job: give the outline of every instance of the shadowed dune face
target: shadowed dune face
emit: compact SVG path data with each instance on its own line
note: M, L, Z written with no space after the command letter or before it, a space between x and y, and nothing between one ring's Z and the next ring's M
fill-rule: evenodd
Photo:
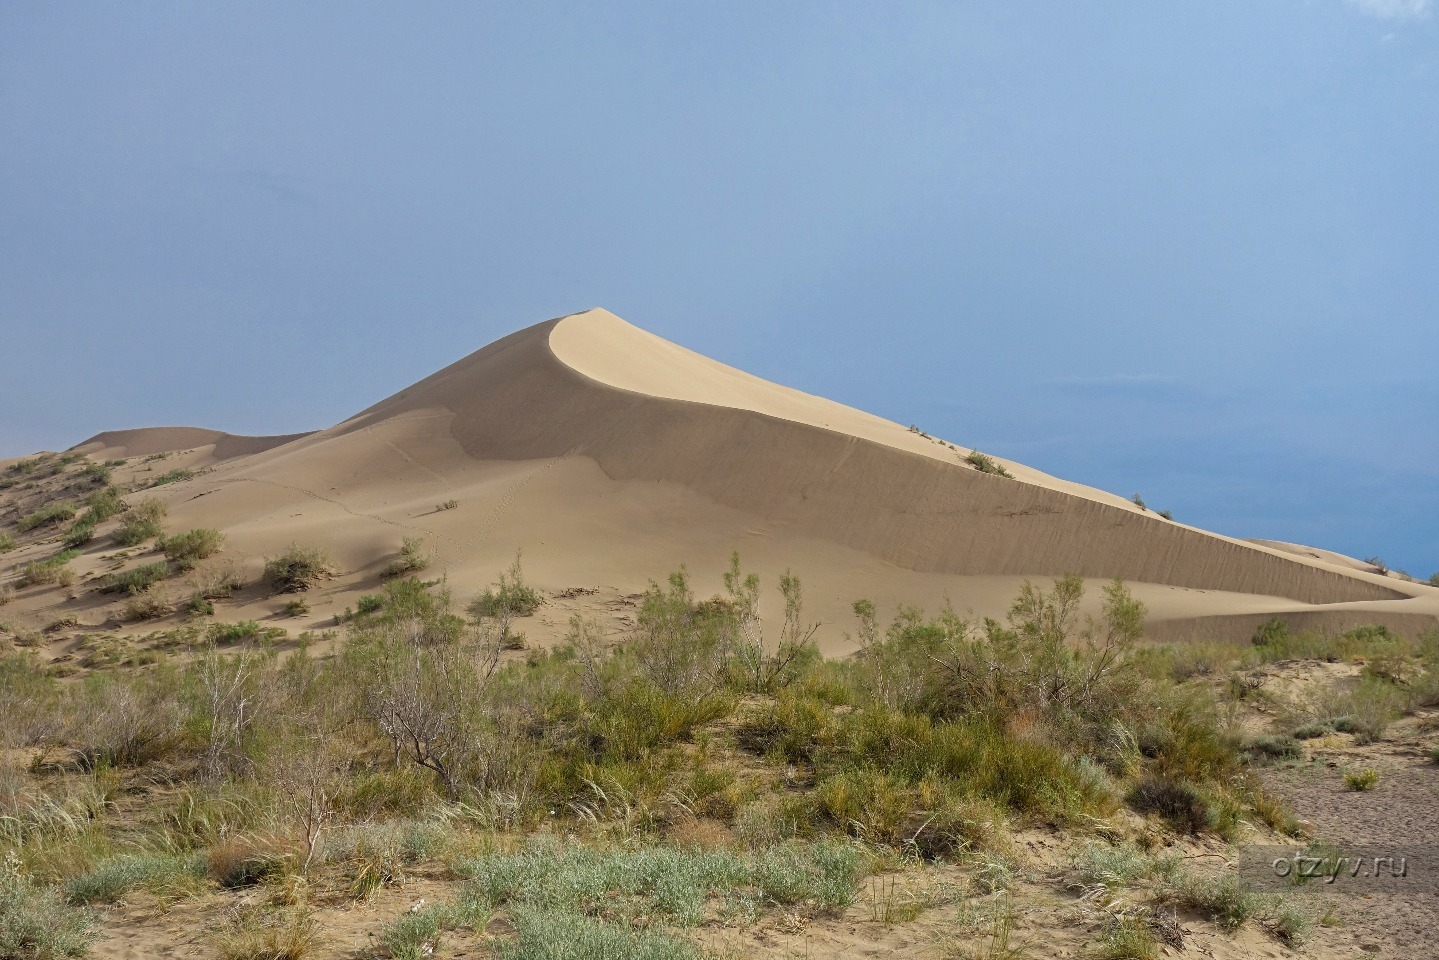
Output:
M362 413L336 430L344 432L423 410L452 411L451 434L469 455L480 460L532 461L581 457L595 461L610 480L677 482L715 502L753 516L774 532L832 542L915 572L959 575L1086 576L1283 597L1310 603L1397 599L1406 595L1380 582L1351 576L1162 520L1154 516L1039 484L985 475L963 464L956 451L874 417L748 377L637 331L614 335L617 318L595 311L531 327L492 345Z

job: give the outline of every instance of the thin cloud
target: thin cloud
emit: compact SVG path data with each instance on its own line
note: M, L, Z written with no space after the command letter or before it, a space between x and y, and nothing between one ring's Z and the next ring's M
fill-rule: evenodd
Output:
M1433 5L1433 0L1345 0L1349 5L1370 16L1390 20L1405 20L1426 18L1430 13Z

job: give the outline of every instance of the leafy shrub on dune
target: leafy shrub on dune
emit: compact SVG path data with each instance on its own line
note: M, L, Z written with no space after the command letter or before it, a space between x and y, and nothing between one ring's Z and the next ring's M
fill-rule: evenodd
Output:
M200 528L161 538L156 544L169 560L185 565L192 565L198 561L209 558L220 551L225 539L225 535L216 529Z
M321 580L333 574L334 566L328 555L320 548L293 544L284 554L266 559L263 576L276 593L294 593L308 590Z
M506 572L502 573L496 586L487 589L470 604L471 616L491 618L507 615L524 617L532 615L544 601L539 593L524 581L518 552L514 561Z
M120 526L113 535L114 542L120 546L134 546L159 535L163 532L162 520L169 511L164 502L154 498L147 498L133 505L125 512Z
M1012 478L1012 474L1001 464L993 458L977 450L973 450L964 457L964 461L982 473L1008 478Z
M67 906L53 889L34 883L23 871L16 853L9 851L0 863L0 957L9 960L48 960L52 958L81 956L86 953L95 937L95 920L88 912Z
M417 537L405 537L400 553L383 569L381 576L385 579L391 579L406 576L424 569L429 565L430 557L423 549L424 539Z
M21 518L18 522L17 527L23 533L43 526L47 526L70 520L76 515L77 511L74 505L67 501L49 504Z
M17 545L17 541L13 535L7 532L0 532L0 553L5 553L15 549Z
M97 589L103 593L120 593L137 594L171 575L170 565L163 561L156 561L127 570L110 574L98 580Z

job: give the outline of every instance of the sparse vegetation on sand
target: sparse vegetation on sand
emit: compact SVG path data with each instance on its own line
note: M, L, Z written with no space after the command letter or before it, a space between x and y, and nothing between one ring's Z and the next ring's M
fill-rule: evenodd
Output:
M539 592L525 582L519 552L515 559L507 571L501 574L497 585L487 589L471 603L470 612L473 616L487 618L531 616L544 601Z
M47 504L39 509L21 518L17 523L17 527L20 532L27 532L37 528L54 525L73 519L77 512L76 507L68 501Z
M993 458L977 450L973 450L964 457L964 461L980 472L1012 479L1012 474L1001 464Z
M1282 732L1259 738L1231 723L1234 697L1259 695L1225 679L1236 664L1362 650L1366 683L1419 696L1434 649L1372 628L1330 638L1271 628L1262 642L1233 645L1211 673L1193 671L1178 648L1139 645L1144 609L1120 581L1108 584L1092 618L1081 614L1085 586L1077 576L1023 587L1003 621L902 608L885 622L873 602L854 604L857 656L825 661L814 649L797 576L762 581L732 558L719 596L698 598L684 569L650 585L634 608L634 631L619 642L579 614L559 647L514 653L514 620L539 604L517 561L472 603L456 600L446 583L394 576L316 653L275 625L186 621L154 634L174 658L142 661L113 634L85 638L87 672L64 683L32 653L0 654L0 848L14 850L14 888L86 937L90 905L179 896L221 898L209 945L218 956L303 955L319 937L316 890L369 899L415 872L450 878L443 892L373 930L390 957L438 955L463 932L504 957L706 956L691 931L761 922L836 922L870 884L942 863L958 885L1004 905L1038 883L1072 903L1109 903L1075 891L1122 890L1129 909L1100 915L1091 926L1094 956L1150 956L1172 931L1161 922L1177 908L1221 929L1256 926L1284 944L1299 944L1310 930L1305 914L1165 849L1178 839L1213 850L1249 831L1292 829L1293 819L1250 775L1251 761L1284 762L1304 748ZM168 562L152 562L102 578L138 616L169 613ZM298 546L266 563L270 586L311 585L331 564L320 552ZM1036 827L1076 852L1061 871L1026 869L1020 838ZM228 565L192 572L193 602L222 600L239 584ZM889 924L968 895L958 893L872 907ZM978 927L992 943L1009 944L1016 911L996 908ZM116 802L135 788L148 791L143 804ZM1358 716L1358 702L1325 704ZM46 759L20 767L21 750Z
M334 564L326 552L318 547L294 544L281 555L267 559L264 568L264 579L276 593L294 593L307 591L320 581L334 573Z
M424 549L424 539L417 537L405 537L399 554L384 567L381 576L385 579L407 576L425 569L430 563L430 556Z
M214 529L193 529L186 532L159 539L156 545L167 558L183 568L189 568L199 561L213 556L221 550L225 539L224 534Z
M116 545L123 547L134 546L161 535L163 531L162 521L168 512L167 504L155 498L144 498L128 508L122 516L121 523L112 537Z

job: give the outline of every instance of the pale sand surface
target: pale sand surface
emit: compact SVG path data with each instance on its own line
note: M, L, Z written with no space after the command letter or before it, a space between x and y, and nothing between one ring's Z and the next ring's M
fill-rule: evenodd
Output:
M873 416L752 377L639 330L600 309L519 330L328 430L285 437L244 438L189 428L154 428L101 434L77 448L98 457L171 455L154 463L132 458L119 475L138 478L179 467L200 471L196 477L151 491L170 505L169 528L217 527L228 535L226 553L250 575L291 542L314 543L333 552L343 573L312 594L313 618L286 627L316 626L378 585L378 572L408 536L423 536L436 558L427 575L445 575L462 599L483 588L522 550L528 580L548 593L584 587L621 599L686 563L701 594L715 592L731 550L771 583L787 567L802 576L809 614L824 623L819 638L827 652L845 652L853 599L874 598L886 616L901 604L1001 616L1022 581L1079 572L1094 584L1122 576L1151 608L1150 631L1159 638L1246 638L1262 620L1279 615L1300 626L1383 623L1408 631L1439 623L1439 590L1338 562L1325 552L1235 540L1163 520L1125 500L1006 462L1015 480L984 475L961 461L967 451ZM14 609L49 616L75 603L53 589L18 598ZM256 591L222 614L228 619L272 614L282 603ZM99 542L73 564L82 573L100 573L107 546ZM534 622L530 639L546 641L563 632L564 624ZM54 547L16 550L6 561L36 559Z

